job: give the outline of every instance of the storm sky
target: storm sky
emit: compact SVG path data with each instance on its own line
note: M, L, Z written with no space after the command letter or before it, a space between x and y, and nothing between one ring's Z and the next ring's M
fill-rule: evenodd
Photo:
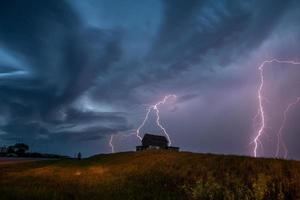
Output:
M162 123L169 133L174 146L178 146L185 151L248 155L253 155L253 141L259 124L253 119L258 110L257 90L260 82L258 68L262 61L273 58L300 61L300 2L296 0L250 0L246 1L218 0L151 0L147 1L135 0L114 1L110 0L54 0L50 1L28 0L6 0L1 2L0 15L0 146L23 142L29 144L33 151L72 155L80 151L84 156L110 152L109 137L114 134L115 151L131 151L141 142L133 134L142 121L148 106L154 104L168 94L176 94L177 98L169 101L160 107ZM268 64L265 69L265 86L263 91L267 125L259 147L259 155L268 157L275 156L277 134L283 115L283 111L287 104L300 96L300 67L287 64ZM294 107L288 116L283 138L289 150L289 158L300 159L300 105ZM155 116L152 112L142 132L162 134L161 130L155 126Z

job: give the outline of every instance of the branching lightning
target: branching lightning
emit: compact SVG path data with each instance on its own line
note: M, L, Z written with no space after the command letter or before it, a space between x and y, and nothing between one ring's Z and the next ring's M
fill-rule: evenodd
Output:
M282 138L283 131L286 123L288 113L292 107L296 106L300 101L300 97L298 97L295 101L289 104L288 105L284 111L283 114L283 119L277 135L277 142L276 157L279 157L280 149L280 143L281 143L284 150L284 158L287 158L288 152L288 150Z
M136 135L141 141L142 139L142 137L140 135L140 130L145 124L148 119L149 115L150 111L151 113L151 108L153 107L149 107L147 110L146 116L145 117L143 121L136 131Z
M263 99L264 99L262 94L264 85L264 68L265 64L274 63L289 64L296 65L300 65L300 62L293 61L289 60L282 60L274 59L270 60L264 60L258 68L260 77L260 83L257 94L258 96L258 100L260 121L260 126L258 131L253 141L254 144L254 148L253 153L254 157L257 157L258 153L257 154L258 148L258 144L261 143L260 139L264 132L266 126L265 123L265 111L263 103Z
M152 110L154 110L156 115L156 125L162 130L164 135L167 137L170 146L171 144L171 140L169 135L166 130L163 126L160 121L160 115L159 106L166 103L169 98L175 98L178 96L174 95L166 95L163 99L155 104L148 107L147 110L145 117L140 125L137 129L135 134L141 141L142 139L142 137L140 135L140 130L142 129L149 118L149 114L150 114ZM114 137L114 135L111 135L109 142L109 146L111 147L111 152L114 153L115 151L113 143ZM133 134L129 134L128 136L132 135Z
M142 137L140 135L140 131L143 127L147 121L149 117L151 110L154 110L156 114L156 124L163 132L167 138L170 146L171 144L171 140L169 135L166 130L162 125L160 122L160 117L159 106L166 103L166 101L170 98L176 98L176 95L166 95L163 100L160 101L155 104L150 106L147 110L145 117L143 121L140 125L136 131L136 135L141 141L142 139Z

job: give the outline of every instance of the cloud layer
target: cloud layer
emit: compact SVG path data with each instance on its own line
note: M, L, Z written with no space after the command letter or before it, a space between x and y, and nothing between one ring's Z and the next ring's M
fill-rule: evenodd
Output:
M147 2L129 0L124 2L98 1L62 1L56 0L41 2L37 0L21 1L14 0L5 2L0 8L0 110L0 141L4 144L20 141L37 144L53 144L36 147L40 151L52 151L57 148L71 155L77 149L87 154L110 151L105 144L110 134L126 135L132 133L139 123L147 105L159 100L166 94L176 93L178 97L177 101L163 107L163 119L175 143L188 150L224 153L251 154L251 145L247 146L253 136L251 117L255 114L256 106L255 92L257 84L257 76L255 68L261 60L275 56L297 59L297 47L293 41L299 41L300 30L296 27L300 4L296 1L226 1L191 1L158 0ZM118 140L119 150L131 150L138 141L134 137L129 142ZM150 123L143 131L157 131ZM293 146L291 154L295 157L300 157ZM182 121L186 124L178 128L177 121ZM284 95L290 97L296 94L292 93ZM66 141L69 146L64 145L60 141ZM280 98L283 104L287 98ZM298 137L291 133L288 137ZM274 116L281 115L279 110ZM266 155L272 155L271 149ZM287 80L288 74L282 77Z

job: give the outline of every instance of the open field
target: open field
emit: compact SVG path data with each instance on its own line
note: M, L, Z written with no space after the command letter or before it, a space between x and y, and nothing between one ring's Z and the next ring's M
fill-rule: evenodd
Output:
M0 157L0 165L3 164L15 163L28 162L36 161L41 160L48 160L50 159L40 158L27 158L11 157Z
M0 199L102 199L106 200L113 199L164 199L238 199L300 199L300 162L271 159L256 159L247 157L229 156L180 152L156 151L132 152L97 156L79 161L75 160L60 160L40 161L0 165Z

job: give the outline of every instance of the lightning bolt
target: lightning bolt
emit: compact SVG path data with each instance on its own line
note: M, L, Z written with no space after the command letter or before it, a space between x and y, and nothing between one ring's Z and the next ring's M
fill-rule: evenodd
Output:
M132 136L135 136L136 134L135 130L130 130L134 132L126 133L119 134L113 135L111 135L109 139L109 142L108 142L111 149L111 153L115 153L115 146L114 142L116 135L119 140L120 136L122 138L126 137L125 138Z
M164 134L167 138L170 146L171 144L171 140L169 135L166 130L162 125L160 121L160 115L159 106L166 103L166 101L170 98L176 98L177 96L173 94L171 95L167 95L160 101L153 105L152 105L148 108L144 119L136 131L136 135L141 141L142 139L142 137L140 135L140 131L143 127L149 118L149 113L150 115L151 110L154 110L156 114L156 125L162 130Z
M147 112L143 121L136 131L136 135L141 141L142 139L142 137L140 135L140 131L141 129L145 124L149 117L149 113L151 112L151 108L153 107L149 107L147 110Z
M267 60L263 61L259 67L258 67L260 79L260 83L257 94L258 96L259 114L261 122L260 123L260 127L253 141L254 145L253 153L254 157L257 157L258 145L260 143L261 143L260 139L264 132L266 126L265 123L265 112L263 102L263 95L262 95L264 83L264 66L267 64L274 63L289 64L296 65L300 65L300 62L298 62L290 60L283 60L274 59L270 60Z
M115 151L113 143L114 135L111 135L110 137L109 144L110 148L111 146L111 153L114 153Z
M282 138L282 134L286 123L288 113L292 107L296 106L300 101L300 97L298 97L295 101L289 104L288 105L284 111L283 114L283 119L279 130L277 136L277 142L276 157L279 157L280 149L280 143L282 144L284 151L284 158L287 158L288 152L288 150Z

